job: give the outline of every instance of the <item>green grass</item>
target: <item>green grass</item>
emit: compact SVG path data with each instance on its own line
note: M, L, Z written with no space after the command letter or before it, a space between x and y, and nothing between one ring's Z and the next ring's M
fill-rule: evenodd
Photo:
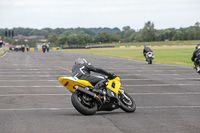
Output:
M0 48L0 56L4 55L3 54L3 50L4 49Z
M186 41L164 41L148 42L140 42L124 43L113 43L101 44L91 45L94 46L126 46L131 45L129 46L136 45L138 46L143 45L153 45L151 46L156 45L195 45L200 43L200 40L188 40Z
M3 52L3 48L0 48L0 55L1 57L4 53ZM4 49L7 51L9 51L9 48Z
M153 63L169 64L174 65L190 67L193 67L193 62L191 61L191 57L194 50L194 48L177 48L165 49L161 48L153 49L153 47L152 47L154 54L155 58L153 61ZM129 59L145 61L142 51L144 49L140 48L141 49L121 48L108 48L106 49L79 49L61 50L63 51L70 52L85 53L101 55L117 57Z

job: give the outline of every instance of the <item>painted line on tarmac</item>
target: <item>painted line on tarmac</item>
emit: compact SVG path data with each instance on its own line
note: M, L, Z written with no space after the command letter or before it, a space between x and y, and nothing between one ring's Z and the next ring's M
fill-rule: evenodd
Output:
M57 75L51 74L53 75L0 75L0 77L49 77L53 76L66 77L66 75Z
M2 74L14 73L12 74L16 73L18 74L21 73L25 74L32 73L46 73L44 72L0 72ZM52 73L58 73L56 72L49 72Z
M151 86L199 86L200 84L149 84L145 85L121 85L124 86L148 86L146 87Z
M24 96L70 96L73 94L0 94L0 97L9 97ZM184 93L127 93L130 95L200 95L200 92L186 92Z
M0 86L0 88L7 88L11 87L16 88L49 88L56 87L54 88L64 87L62 86Z
M67 110L75 110L75 108L11 108L9 109L0 109L0 111L34 111L47 110L52 111ZM147 107L138 106L137 109L176 109L191 108L200 108L200 106L145 106Z
M58 71L58 69L0 69L1 72L1 70L4 71L6 70L11 71L46 71L50 70L54 71Z
M123 75L127 76L138 75L142 75L140 76L147 75L181 75L179 74L118 74L122 76Z
M199 79L200 81L200 78L174 78L177 80L195 80Z
M56 81L57 82L59 80L0 80L0 82L46 82L44 81L48 82L52 82Z
M150 84L146 85L122 85L122 87L125 87L134 86L132 87L136 86L134 87L139 86L145 86L143 87L147 86L145 87L152 86L199 86L200 84ZM52 87L50 88L54 87L57 88L62 87L64 86L0 86L0 88L7 88L11 87L18 88L45 88Z
M0 94L0 97L9 97L22 96L69 96L73 94Z
M134 95L200 95L200 92L187 92L183 93L129 93L127 94Z
M169 109L178 108L176 109L181 108L200 108L200 106L148 106L146 107L136 107L139 109Z
M74 108L20 108L22 109L18 108L14 108L16 109L0 109L0 111L32 111L45 110L53 110L51 111L56 110L74 110Z
M58 66L56 66L56 67L66 70L70 72L73 72L71 70Z

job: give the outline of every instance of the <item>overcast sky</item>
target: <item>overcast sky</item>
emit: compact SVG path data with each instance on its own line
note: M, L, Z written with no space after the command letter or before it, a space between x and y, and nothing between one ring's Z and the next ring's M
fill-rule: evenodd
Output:
M193 26L196 22L200 22L200 0L0 0L0 28L11 28L15 27L32 28L42 29L43 28L75 28L79 27L86 28L90 28L107 27L112 28L117 27L121 29L125 26L129 26L133 29L137 30L143 28L145 23L149 21L153 22L156 29L176 28Z

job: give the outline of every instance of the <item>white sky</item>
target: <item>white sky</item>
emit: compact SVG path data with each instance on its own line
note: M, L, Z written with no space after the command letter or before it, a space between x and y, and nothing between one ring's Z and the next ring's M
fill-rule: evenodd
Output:
M129 26L133 29L137 30L143 28L145 23L148 21L150 21L154 23L156 29L176 28L193 26L196 22L200 22L200 0L0 0L0 28L11 28L15 27L32 28L36 28L40 29L49 27L50 28L75 28L79 27L88 28L92 28L107 27L112 28L117 27L121 29L125 26Z

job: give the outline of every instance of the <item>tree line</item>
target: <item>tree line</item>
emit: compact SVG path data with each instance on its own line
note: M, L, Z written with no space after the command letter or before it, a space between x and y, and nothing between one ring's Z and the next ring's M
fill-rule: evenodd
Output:
M197 22L192 26L185 28L178 28L180 29L171 28L159 30L154 28L154 23L150 21L146 22L148 23L145 23L143 28L137 31L128 26L123 27L121 31L119 28L71 28L67 29L61 28L52 29L50 28L46 28L39 30L40 29L22 28L4 29L0 29L0 33L3 35L5 30L13 30L15 34L16 35L21 34L25 36L38 35L44 35L47 40L47 42L50 42L51 46L60 46L61 44L66 47L67 46L71 47L76 46L85 46L89 44L111 43L115 42L119 43L120 42L126 43L127 42L143 42L160 41L164 41L169 40L167 41L186 40L200 40L200 23L198 22ZM17 45L22 44L28 44L31 46L36 46L34 45L40 41L37 39L29 39L26 43L24 39L20 39L17 41L11 38L7 38L3 41L7 41L11 44Z

